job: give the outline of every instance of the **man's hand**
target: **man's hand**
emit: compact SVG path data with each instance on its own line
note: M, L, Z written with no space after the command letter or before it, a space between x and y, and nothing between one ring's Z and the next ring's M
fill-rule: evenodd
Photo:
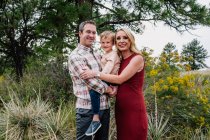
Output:
M96 76L96 72L92 70L88 69L84 69L84 72L81 73L80 76L82 79L87 79L92 78Z

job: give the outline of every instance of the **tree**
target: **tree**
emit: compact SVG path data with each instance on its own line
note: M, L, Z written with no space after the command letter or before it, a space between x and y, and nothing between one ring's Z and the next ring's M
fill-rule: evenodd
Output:
M18 1L12 1L2 1L0 9L0 31L0 61L1 67L0 71L2 74L7 67L12 67L15 71L17 79L18 80L23 77L23 73L24 67L27 62L27 58L33 55L37 55L36 52L38 50L45 54L50 52L51 50L55 52L61 52L66 45L64 40L68 40L65 37L71 35L67 29L73 24L75 24L68 19L76 19L71 16L74 13L71 7L72 5L67 2L63 1L51 0L53 1L45 0L30 0L26 1L22 0Z
M160 1L154 0L123 0L125 1L120 0L116 0L112 1L108 0L99 0L94 2L94 8L93 19L97 21L100 26L97 27L102 28L113 25L125 25L137 32L143 31L141 27L143 21L155 23L161 21L180 32L187 31L194 28L195 25L210 25L210 16L209 9L206 7L201 5L194 0L180 0L176 1L168 0L158 0ZM100 10L103 8L106 11L101 14ZM110 8L106 5L111 5L113 8Z
M150 22L154 24L161 21L180 32L188 31L192 29L197 25L201 25L210 26L210 12L208 8L199 4L194 0L180 0L176 1L168 0L122 0L75 0L18 0L14 1L10 0L2 0L0 6L0 48L0 60L4 67L12 67L16 72L17 77L22 77L24 65L26 64L27 57L36 54L38 49L40 53L56 52L63 53L63 49L67 47L71 49L74 48L76 43L79 23L88 19L95 20L98 26L98 31L100 32L107 29L114 30L122 25L127 27L136 32L140 32L144 29L143 22ZM2 67L2 73L4 70Z
M181 54L183 58L185 63L186 63L190 66L192 70L199 70L197 69L208 67L204 62L205 62L205 58L206 59L209 57L208 54L207 50L202 47L204 46L199 44L201 43L196 39L193 39L191 42L186 45L184 45L182 50Z
M168 45L167 43L163 49L162 54L161 52L160 58L164 59L164 64L165 63L169 65L169 67L173 69L174 67L175 69L177 65L176 65L179 61L179 54L177 49L176 51L176 46L172 43L168 43ZM163 63L163 61L161 62L159 63Z
M43 3L43 1L36 0L32 1L23 1L19 0L21 1L3 1L1 5L0 26L1 33L0 34L0 51L1 55L0 56L1 64L4 63L1 67L10 66L14 68L17 78L17 80L21 77L23 76L23 72L24 64L26 60L27 56L28 56L32 55L33 51L32 47L36 38L35 26L39 21L42 16L36 16L41 14L39 10Z
M37 25L36 30L38 32L40 40L44 43L43 44L38 46L38 49L42 51L40 55L44 55L48 54L52 55L56 54L61 55L57 58L60 59L62 56L64 47L65 48L73 48L74 44L76 44L76 40L75 37L77 28L76 28L79 12L78 8L76 8L77 3L69 0L47 0L47 3L43 10L42 8L41 10L43 14L41 19Z

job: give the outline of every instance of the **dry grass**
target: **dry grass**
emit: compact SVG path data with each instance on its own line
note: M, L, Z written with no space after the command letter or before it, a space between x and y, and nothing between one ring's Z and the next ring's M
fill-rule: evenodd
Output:
M75 127L71 129L69 124L74 124L74 122L71 116L73 116L74 112L74 106L69 107L62 107L60 106L58 110L53 110L49 103L43 101L38 97L37 99L30 102L24 105L17 97L13 96L12 95L11 100L11 101L7 103L2 100L3 104L3 108L1 113L0 126L0 132L1 138L8 140L44 140L61 140L59 139L66 140L75 139L75 131L73 131Z
M181 75L185 75L196 74L206 75L210 75L210 69L206 69L202 70L196 70L192 71L182 72Z

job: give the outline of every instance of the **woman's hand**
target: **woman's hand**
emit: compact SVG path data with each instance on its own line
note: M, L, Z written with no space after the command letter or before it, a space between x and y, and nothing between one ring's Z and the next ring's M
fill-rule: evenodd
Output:
M89 69L85 69L84 72L81 73L80 76L82 79L87 79L95 77L97 73L94 71Z

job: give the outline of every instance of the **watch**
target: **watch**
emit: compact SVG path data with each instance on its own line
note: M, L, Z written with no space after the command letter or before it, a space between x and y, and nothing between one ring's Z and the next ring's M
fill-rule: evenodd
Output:
M96 77L100 78L101 75L99 71L96 75Z

